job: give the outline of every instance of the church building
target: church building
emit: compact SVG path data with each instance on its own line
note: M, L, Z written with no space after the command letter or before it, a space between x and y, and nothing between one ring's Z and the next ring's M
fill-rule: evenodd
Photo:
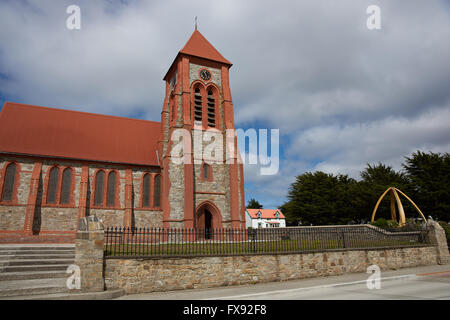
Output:
M175 161L173 133L181 129L191 137L206 131L225 136L226 132L234 132L233 105L229 83L229 70L232 65L196 29L185 46L181 49L164 77L166 90L160 122L150 121L6 102L0 113L0 243L69 243L74 241L78 219L95 214L106 226L177 228L245 228L244 176L235 134L231 140L233 153L227 154L227 140L223 138L223 156L221 161L209 161L195 153L195 142L188 143L194 148L183 149L183 159L192 160L182 163Z

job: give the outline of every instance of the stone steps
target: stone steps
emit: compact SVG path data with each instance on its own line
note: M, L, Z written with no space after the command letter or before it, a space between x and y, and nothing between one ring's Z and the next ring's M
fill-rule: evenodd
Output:
M69 275L64 271L29 271L25 272L8 272L0 273L0 282L2 281L13 280L25 280L42 279L46 279L53 278L51 279L59 278L63 278L67 279Z
M68 266L69 265L73 263L74 259L44 259L40 258L34 259L18 259L12 258L8 260L2 260L0 261L0 265L9 266L23 266L34 265L38 266L49 265L56 265L63 264Z
M67 292L66 280L61 278L59 279L43 279L25 280L3 281L0 282L0 298L5 297L15 296L43 294L50 294Z
M119 298L125 294L125 289L110 289L104 292L82 293L60 293L36 295L27 295L15 296L1 297L0 300L102 300Z
M69 265L74 263L75 255L75 249L74 245L4 245L0 245L0 300L95 300L112 299L117 298L125 294L124 289L111 289L102 292L84 293L69 290L66 283L69 275L66 271Z
M73 264L75 256L75 249L74 245L30 245L0 245L0 299L11 297L15 297L18 299L23 296L29 297L53 294L69 294L66 284L67 279L70 275L66 273L68 266Z
M34 259L39 260L62 259L70 259L73 261L75 257L75 253L64 253L58 254L60 253L42 255L40 254L12 254L4 255L0 253L0 262L3 260L8 260L12 259L17 260L30 260Z
M36 265L14 266L3 266L2 268L2 272L23 272L44 271L63 271L67 270L68 265L66 264L51 264L47 265Z

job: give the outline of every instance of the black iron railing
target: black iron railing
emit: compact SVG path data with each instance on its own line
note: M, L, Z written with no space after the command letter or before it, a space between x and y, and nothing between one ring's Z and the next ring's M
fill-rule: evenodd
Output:
M426 230L411 232L398 232L394 233L366 225L356 226L333 226L257 229L208 229L140 228L108 227L105 232L105 254L106 258L119 257L158 257L191 256L212 256L275 253L304 252L340 249L351 249L385 247L398 247L424 245L429 244Z

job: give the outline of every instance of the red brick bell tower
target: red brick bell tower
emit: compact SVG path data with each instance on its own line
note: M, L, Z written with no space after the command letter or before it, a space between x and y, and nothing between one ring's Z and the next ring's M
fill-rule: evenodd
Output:
M234 131L234 118L233 105L229 83L229 70L232 64L219 53L198 30L195 30L186 44L179 52L164 78L166 85L166 92L161 115L161 131L158 147L158 151L163 179L162 192L163 227L173 227L200 228L245 227L245 207L243 166L237 161L240 157L237 147L237 138L233 136L228 140L228 144L234 147L234 152L227 152L227 134ZM223 151L221 161L212 161L196 151L198 147L206 149L209 141L221 141L222 147L215 155ZM180 158L173 152L180 132L184 133L183 163L180 164ZM204 138L197 143L195 137L206 136L205 132L214 138Z

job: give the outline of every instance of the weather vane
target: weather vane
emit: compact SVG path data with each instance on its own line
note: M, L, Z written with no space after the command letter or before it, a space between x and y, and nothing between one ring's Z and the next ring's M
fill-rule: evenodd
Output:
M195 16L195 30L197 30L197 16Z

